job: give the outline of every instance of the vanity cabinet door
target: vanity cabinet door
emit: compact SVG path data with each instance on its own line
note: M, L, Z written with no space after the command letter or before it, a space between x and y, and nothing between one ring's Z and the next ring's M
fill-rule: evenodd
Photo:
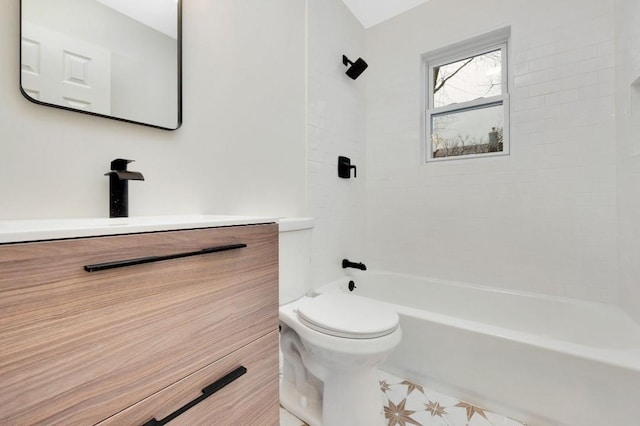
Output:
M279 425L278 376L278 332L275 331L263 337L125 410L99 424L99 426L109 426L153 424L152 418L161 423L165 420L171 419L166 425L205 426L259 426ZM246 369L245 373L204 399L202 390L242 366ZM176 415L183 407L188 409ZM189 408L188 404L198 402Z
M0 424L95 424L201 369L224 356L277 329L278 319L277 225L269 224L153 233L17 244L0 244ZM166 260L87 272L83 266L154 257ZM247 247L171 259L172 255L197 252L203 249L240 244Z

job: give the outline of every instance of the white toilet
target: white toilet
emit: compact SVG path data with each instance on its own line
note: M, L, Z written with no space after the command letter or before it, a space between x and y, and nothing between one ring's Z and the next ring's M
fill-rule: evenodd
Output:
M382 398L377 377L377 368L401 340L398 314L386 306L373 300L346 293L323 294L315 297L306 296L310 286L311 233L314 219L308 218L280 219L279 255L280 263L280 310L279 315L281 327L280 344L283 360L280 388L280 402L283 407L311 426L372 426L385 424Z

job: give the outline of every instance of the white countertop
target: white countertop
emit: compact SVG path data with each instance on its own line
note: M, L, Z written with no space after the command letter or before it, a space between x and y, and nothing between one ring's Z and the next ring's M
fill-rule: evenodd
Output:
M0 220L0 243L8 243L94 236L186 229L203 228L278 222L278 218L254 216L197 215L178 215L176 216L156 216L117 218L85 218L38 220Z

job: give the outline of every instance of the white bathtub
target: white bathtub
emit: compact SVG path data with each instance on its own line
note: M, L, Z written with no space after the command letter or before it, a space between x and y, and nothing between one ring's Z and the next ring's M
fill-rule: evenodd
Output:
M640 326L619 308L609 305L438 281L400 274L371 271L361 272L355 271L351 277L322 287L318 292L337 291L348 292L347 283L352 278L356 285L354 293L392 304L400 313L403 341L381 368L395 375L423 383L431 388L532 425L619 426L640 426Z

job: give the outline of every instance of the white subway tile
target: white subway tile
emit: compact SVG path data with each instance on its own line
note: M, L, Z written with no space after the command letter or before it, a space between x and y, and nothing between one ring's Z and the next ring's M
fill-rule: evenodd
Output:
M388 61L398 56L392 42L369 46L367 54L373 65L367 81L367 204L367 228L370 257L393 270L536 291L549 294L568 294L592 300L609 300L616 259L607 255L612 249L611 235L601 228L615 226L616 172L612 114L614 105L613 38L612 18L607 9L593 1L578 8L565 7L538 25L528 23L527 10L542 14L541 5L529 3L512 16L511 123L511 155L498 159L460 160L422 165L420 157L420 85L416 62ZM395 40L410 37L416 28L390 25L375 30ZM499 264L486 251L502 252L509 260L508 265ZM401 56L419 57L421 52L404 47ZM595 268L585 259L604 259ZM348 126L345 121L336 120L340 127Z
M577 89L572 89L568 90L564 90L549 94L544 96L545 104L548 105L556 105L570 102L574 102L580 99L580 91Z
M520 111L530 109L539 108L545 104L545 96L534 96L520 99L515 99L512 104L513 111Z
M562 80L550 80L529 86L529 95L532 97L549 94L550 93L556 92L562 89L563 84Z

